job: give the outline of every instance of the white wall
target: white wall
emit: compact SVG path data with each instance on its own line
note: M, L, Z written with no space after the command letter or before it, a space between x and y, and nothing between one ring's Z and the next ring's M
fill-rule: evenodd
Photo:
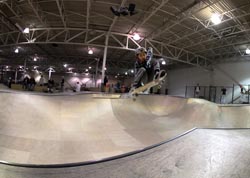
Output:
M168 94L170 95L181 96L185 96L185 90L186 86L195 86L198 82L200 86L205 85L210 85L212 81L211 82L212 78L211 73L210 71L205 71L204 69L200 68L188 68L184 69L172 70L168 71L168 84L167 82ZM191 95L191 93L188 94Z
M221 64L214 66L214 71L210 72L206 71L201 68L195 68L195 67L183 69L173 70L168 71L168 82L169 94L179 96L185 96L185 85L196 85L198 82L202 87L203 85L207 86L211 85L215 86L219 86L232 87L235 83L235 94L234 98L240 95L240 89L239 84L246 85L245 88L248 89L247 87L250 83L250 62L246 61L247 62L238 62L223 64ZM227 97L227 102L230 102L232 97L232 89L228 88ZM218 87L217 96L220 91ZM191 97L193 96L188 96Z
M217 85L219 84L226 85L234 83L238 83L247 85L250 84L250 62L237 62L239 63L234 62L236 63L221 64L214 67L218 67L217 66L224 72L222 72L216 69L213 74L217 77L214 78L214 84Z

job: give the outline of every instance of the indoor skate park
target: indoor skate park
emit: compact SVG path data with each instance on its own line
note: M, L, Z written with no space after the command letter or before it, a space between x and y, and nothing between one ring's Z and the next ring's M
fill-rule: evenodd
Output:
M250 43L249 38L250 2L246 0L189 0L183 1L163 0L0 0L0 165L0 178L137 178L212 177L248 178L250 174L250 96L249 92L250 86ZM167 74L163 81L149 90L134 94L130 94L141 87L134 85L138 72L135 68L138 56L137 49L142 49L147 61L154 59ZM145 86L152 81L145 70L139 84Z

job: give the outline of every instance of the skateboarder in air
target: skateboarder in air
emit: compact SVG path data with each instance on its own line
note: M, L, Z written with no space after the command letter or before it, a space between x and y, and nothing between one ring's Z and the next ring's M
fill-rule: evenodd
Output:
M144 47L140 47L135 50L136 61L135 64L135 75L131 90L130 91L130 92L139 87L143 85L142 80L146 74L147 78L147 79L146 83L147 83L154 80L156 77L157 79L160 69L160 64L158 60L152 58L153 56L153 50L150 46L147 51ZM166 72L161 72L161 75L164 75L165 73Z

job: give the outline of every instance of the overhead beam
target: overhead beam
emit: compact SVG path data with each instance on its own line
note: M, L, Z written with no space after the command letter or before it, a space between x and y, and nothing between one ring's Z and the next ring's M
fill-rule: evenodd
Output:
M73 42L72 40L78 36L84 33L85 29L63 28L35 28L29 30L32 32L38 32L36 33L41 35L34 35L34 39L36 38L33 43L28 42L22 39L16 40L15 43L11 41L7 40L4 43L0 44L0 47L16 45L16 44L20 45L25 44L54 44L52 43L61 44L82 45L100 47L105 48L105 41L99 40L97 42L94 40L101 39L105 35L107 31L97 31L96 36L89 39L86 43L82 42ZM202 67L206 68L209 67L202 64L210 64L209 59L191 52L187 50L171 45L165 44L161 42L154 40L148 39L144 41L146 46L154 46L156 52L157 52L156 56L165 56L169 59L180 62L188 64ZM134 51L134 47L129 45L132 44L139 46L139 44L130 37L132 35L113 32L110 32L109 41L114 42L113 44L120 43L120 46L114 45L115 46L109 45L113 43L108 44L108 48L125 50ZM67 40L62 35L67 35L66 31L71 33L76 35ZM7 39L10 33L6 33L0 34L0 38ZM126 36L126 43L123 43L113 36L124 38ZM189 58L195 58L199 59L199 63L190 62ZM56 34L51 37L49 34L54 34L52 33ZM21 33L16 31L11 33ZM61 38L55 38L61 35ZM168 50L162 50L163 48L166 49Z
M179 20L177 20L173 23L170 24L167 20L162 26L161 24L161 28L160 26L157 31L155 31L148 36L146 37L149 38L154 39L161 35L162 34L169 30L175 26L179 24L191 16L191 14L195 13L205 8L204 6L206 6L201 2L203 1L198 1L197 3L188 9L184 12L180 13L179 17L178 15L177 18ZM190 15L183 15L183 13L188 14Z
M91 4L90 0L87 0L87 4L86 15L86 29L87 31L85 35L85 41L84 39L85 43L86 43L88 39L88 34L89 26L89 22L90 12Z
M108 30L107 34L109 35L112 30L112 29L116 22L118 18L118 16L115 16ZM122 0L121 5L120 3L120 7L124 6L124 5L126 1L127 0Z
M137 24L130 32L131 33L133 33L137 31L137 29L144 25L147 21L159 11L165 4L169 2L169 0L162 0L158 7L156 7L156 8L152 10L150 14L145 16L144 19L140 19L140 21L142 22L138 23Z
M56 2L59 12L61 18L64 28L66 28L66 22L65 13L64 15L65 11L63 1L64 0L56 0Z
M173 44L184 39L194 35L196 35L202 32L203 31L208 29L208 27L212 28L216 26L215 24L211 24L207 23L210 21L210 17L209 19L205 20L203 24L210 24L204 28L201 28L199 29L197 24L197 28L193 28L198 30L194 30L194 32L192 33L187 33L183 32L183 34L181 38L174 40L171 39L169 43ZM239 13L240 15L235 16L231 18L226 19L222 19L222 20L220 24L224 24L224 23L237 19L241 19L239 18L245 17L250 15L250 13ZM250 4L246 4L248 5L244 5L238 8L233 9L224 13L223 15L227 16L229 13L240 9L243 8L247 8ZM211 32L213 33L210 33L210 35L215 33ZM220 31L222 31L221 29ZM191 44L190 46L192 46Z
M42 23L46 28L47 26L47 24L44 17L46 16L43 14L42 15L42 10L40 6L39 5L38 1L36 0L27 0L29 4L31 7L31 8L39 20L41 24Z

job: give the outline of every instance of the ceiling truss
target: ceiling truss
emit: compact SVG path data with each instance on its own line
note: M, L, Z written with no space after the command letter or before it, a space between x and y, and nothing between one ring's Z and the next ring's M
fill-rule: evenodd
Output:
M99 47L104 48L106 43L102 40L104 39L108 32L103 31L82 29L66 28L35 28L30 30L31 34L29 39L23 38L22 32L18 31L13 31L8 33L4 33L0 34L0 47L13 46L32 44L62 44L81 45L86 46ZM140 46L149 47L153 47L155 56L165 58L171 60L176 61L195 66L199 67L208 68L210 63L208 59L202 56L188 51L182 48L179 48L172 45L165 44L156 40L144 39L139 43L134 40L131 35L112 32L110 32L108 48L117 49L128 50L132 51L136 48ZM86 34L92 32L91 38L89 35L87 42L85 42L78 39L84 39Z

